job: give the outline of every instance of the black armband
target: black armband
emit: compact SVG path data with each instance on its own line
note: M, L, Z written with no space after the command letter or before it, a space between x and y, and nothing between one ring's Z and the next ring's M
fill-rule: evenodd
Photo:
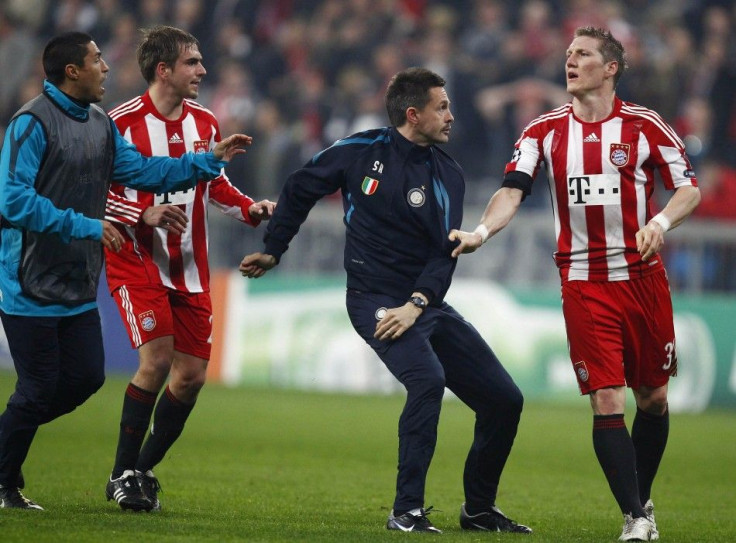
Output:
M515 188L521 190L523 194L522 197L522 201L531 194L531 189L533 180L532 177L525 173L516 171L513 171L506 174L502 183L503 187Z

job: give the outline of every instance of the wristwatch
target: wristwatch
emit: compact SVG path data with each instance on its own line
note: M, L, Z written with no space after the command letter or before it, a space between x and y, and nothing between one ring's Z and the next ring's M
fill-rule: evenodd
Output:
M427 307L427 303L424 299L419 296L412 296L409 300L410 303L423 310Z

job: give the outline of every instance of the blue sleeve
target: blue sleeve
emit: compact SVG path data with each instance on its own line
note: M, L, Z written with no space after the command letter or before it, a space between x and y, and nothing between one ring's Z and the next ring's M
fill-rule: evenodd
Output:
M203 153L186 153L179 158L173 158L162 156L146 157L141 154L134 145L125 140L112 120L110 120L115 140L115 156L113 177L116 182L139 190L158 193L171 192L193 188L200 179L210 180L218 177L226 163L215 158L213 152Z
M427 297L430 303L436 298L443 297L449 288L455 268L457 263L457 259L451 257L446 252L443 254L436 254L431 256L427 262L424 269L415 282L413 290L421 292Z
M280 194L274 214L268 222L267 230L264 236L265 247L263 251L279 260L313 207L320 199L344 187L344 173L347 166L355 155L343 148L331 147L314 156L305 166L291 174L287 179Z
M9 222L16 227L32 231L58 234L64 242L69 242L72 238L100 240L102 235L102 223L98 220L88 218L72 209L60 210L49 199L38 194L35 189L35 182L46 147L46 138L43 127L37 119L29 114L23 114L12 121L6 132L4 144L0 153L0 214Z

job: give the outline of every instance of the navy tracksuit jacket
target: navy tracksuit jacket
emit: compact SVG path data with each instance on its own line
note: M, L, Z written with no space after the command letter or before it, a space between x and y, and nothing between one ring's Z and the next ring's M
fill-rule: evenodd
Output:
M464 186L463 172L456 162L436 146L416 146L391 126L362 132L336 142L287 179L266 232L264 252L280 259L317 200L340 189L342 195L347 229L344 262L347 275L347 309L353 326L407 390L407 401L399 422L399 465L394 511L400 512L424 506L425 479L434 450L442 398L445 385L476 412L475 438L466 462L464 478L465 496L468 505L484 508L494 504L499 478L515 437L523 401L520 391L475 328L444 301L457 261L450 256L453 245L448 239L449 230L461 227ZM415 290L424 293L430 302L414 325L395 341L379 341L372 337L382 308L401 307Z

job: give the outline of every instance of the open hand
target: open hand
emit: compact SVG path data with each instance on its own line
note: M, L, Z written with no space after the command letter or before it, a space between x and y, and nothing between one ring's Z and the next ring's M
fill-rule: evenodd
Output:
M244 148L252 144L252 137L242 134L234 134L217 143L213 151L215 158L228 162L236 155L247 152Z

